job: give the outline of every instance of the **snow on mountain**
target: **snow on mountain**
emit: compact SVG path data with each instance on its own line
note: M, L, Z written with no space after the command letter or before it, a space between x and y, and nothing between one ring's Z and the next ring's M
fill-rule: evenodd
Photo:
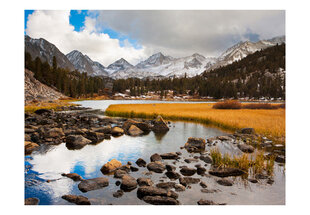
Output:
M93 76L108 76L108 74L105 70L105 67L99 63L97 62L92 61L87 55L84 55L80 52L76 50L74 50L69 53L66 56L68 59L74 66L78 71L82 72L86 72L88 75Z
M169 56L166 56L161 53L158 53L151 56L146 60L141 62L134 67L124 70L114 72L111 77L116 79L134 77L141 78L152 77L156 76L157 77L174 77L172 76L180 77L185 75L185 72L188 77L192 77L196 75L200 74L206 70L206 66L211 65L215 62L215 58L207 58L202 55L196 53L190 56L179 58L173 58Z
M117 71L129 69L135 67L129 63L123 58L120 59L111 64L106 68L106 73L107 71L110 75L111 74Z

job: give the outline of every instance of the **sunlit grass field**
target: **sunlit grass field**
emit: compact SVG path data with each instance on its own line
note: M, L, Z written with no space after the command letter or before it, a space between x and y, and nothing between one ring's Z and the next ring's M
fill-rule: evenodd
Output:
M157 115L162 115L165 119L176 120L187 120L199 122L212 125L231 130L235 130L247 127L251 127L255 129L257 133L275 137L285 137L285 109L281 108L277 109L265 110L259 109L255 110L251 109L240 109L236 110L226 109L212 109L213 104L182 104L178 103L176 104L132 104L112 105L106 110L106 114L112 116L147 118L153 118Z
M75 104L69 102L74 101L72 100L55 100L57 101L49 102L33 102L26 105L24 107L25 112L32 113L39 109L50 109L57 110L61 108L61 107L68 106L75 106Z

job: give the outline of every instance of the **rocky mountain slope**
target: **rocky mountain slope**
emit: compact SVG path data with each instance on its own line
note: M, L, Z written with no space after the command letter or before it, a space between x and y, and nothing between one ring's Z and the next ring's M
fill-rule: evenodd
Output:
M203 72L218 68L232 63L238 61L255 52L278 44L285 43L285 36L277 37L267 40L263 40L256 42L244 41L246 42L241 42L229 48L218 57L206 57L197 53L186 57L174 58L170 56L166 56L160 52L153 55L134 66L132 65L122 58L118 60L106 67L97 62L92 61L89 57L76 50L69 53L65 56L54 45L43 39L33 39L25 35L25 48L31 55L34 59L38 55L43 61L47 60L51 66L52 62L52 58L55 54L59 66L64 68L66 67L71 70L76 69L81 72L85 72L91 76L106 76L115 79L123 79L135 77L140 79L150 77L150 78L179 77L188 76L186 77L191 77L202 74Z
M68 59L74 66L78 71L82 72L86 72L88 75L93 76L108 76L108 74L105 70L105 67L98 62L95 62L90 59L87 55L84 55L80 52L76 50L74 50L69 53L66 56Z
M52 88L42 83L35 78L34 77L34 73L27 69L25 69L25 82L24 86L25 98L25 103L29 102L33 100L41 101L46 100L55 100L61 98L67 98L67 96L66 96Z
M38 56L40 58L42 62L47 61L51 66L53 61L53 56L57 57L56 58L58 67L70 69L68 70L75 70L74 66L62 52L53 44L42 38L38 39L34 39L26 35L25 36L25 52L27 52L31 54L32 59L34 59Z

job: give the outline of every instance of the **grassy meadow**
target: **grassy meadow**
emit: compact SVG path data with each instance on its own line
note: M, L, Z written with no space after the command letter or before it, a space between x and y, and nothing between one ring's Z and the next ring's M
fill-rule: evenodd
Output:
M195 104L185 104L177 103L175 104L132 104L112 105L106 110L106 114L110 116L146 118L153 118L158 115L164 116L164 119L175 120L182 120L200 122L205 124L212 125L225 129L231 130L232 131L246 127L251 127L255 129L257 133L278 138L285 136L285 109L281 108L277 109L217 109L212 108L214 104L199 103Z

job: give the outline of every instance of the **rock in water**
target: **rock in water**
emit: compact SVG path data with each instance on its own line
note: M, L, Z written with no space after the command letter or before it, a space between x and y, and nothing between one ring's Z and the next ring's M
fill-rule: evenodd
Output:
M198 158L201 158L199 159L205 162L205 163L212 164L213 161L211 157L207 155L205 156L202 155Z
M129 129L128 130L128 134L132 136L138 136L143 134L144 132L136 126L135 125L131 125Z
M193 152L205 150L205 147L206 143L205 139L201 138L197 138L192 137L188 138L187 142L184 147L189 151Z
M216 181L218 182L217 183L224 186L232 186L233 184L234 183L230 180L226 179L220 179Z
M84 180L79 183L78 188L83 192L88 192L88 191L100 189L109 185L109 181L108 178L102 177L98 177L100 178L96 178Z
M167 171L165 174L169 179L174 180L175 180L181 177L182 176L178 173L174 171Z
M160 196L171 197L175 199L179 198L178 197L178 194L170 190L168 190L151 186L142 186L144 187L139 187L137 193L138 198L140 198L140 199L146 196Z
M140 167L146 167L146 163L147 165L146 161L145 161L141 158L139 158L136 162L136 164Z
M114 178L122 178L123 176L128 174L127 171L119 169L117 169L114 173Z
M124 192L121 190L116 191L114 194L113 192L113 197L117 198L121 198L119 197L123 196Z
M173 159L171 160L179 159L179 157L176 153L172 152L168 153L165 153L160 155L162 159Z
M49 129L46 133L45 136L49 138L60 138L65 136L65 135L62 128L53 128Z
M76 173L70 173L66 174L64 173L61 175L69 178L75 181L80 181L84 179L81 177L81 176Z
M149 178L138 178L137 181L140 187L141 186L152 186L153 184L152 180Z
M150 171L152 171L158 173L163 173L165 169L164 163L163 165L160 161L154 161L156 162L152 162L147 165L147 169Z
M39 203L39 199L34 197L33 198L29 198L25 199L25 203L23 204L28 205L38 205Z
M39 148L39 145L35 143L29 141L25 141L24 144L25 151L25 155L29 155L30 154L35 150Z
M221 169L217 169L211 170L210 169L209 174L212 175L220 177L238 176L245 174L245 172L237 168L219 168Z
M86 145L91 143L93 141L89 140L81 135L70 135L66 137L66 147L69 149L80 149L84 147Z
M285 163L285 156L282 155L278 155L275 159L276 162L281 163Z
M143 201L145 201L147 203L155 205L179 205L179 202L175 199L170 197L160 196L145 196L144 198L143 196Z
M157 153L153 154L150 158L151 162L160 161L162 160L161 156L158 154Z
M169 129L169 128L167 124L163 119L161 116L158 116L154 122L154 124L153 129L152 129L154 133L164 133L170 130Z
M238 148L243 152L248 153L253 153L254 151L254 147L246 144L238 144Z
M207 200L201 199L196 203L199 205L217 205L217 204L210 200Z
M183 167L180 171L182 175L187 176L191 176L195 174L197 170L193 168Z
M179 178L180 185L181 183L183 186L187 186L189 184L196 184L200 182L200 179L199 178L187 177L182 177L184 178Z
M69 202L74 203L78 205L91 205L91 204L87 197L86 197L79 195L80 196L74 195L64 195L61 197Z
M122 163L119 161L115 159L112 159L112 160L108 162L101 167L101 169L100 169L103 174L107 174L114 171L118 168L122 166Z
M111 131L111 134L114 136L120 136L124 134L124 130L122 128L115 126L117 127L113 127Z
M124 175L122 178L122 182L120 188L125 191L129 191L133 190L137 187L138 183L137 183L136 179L129 175Z

